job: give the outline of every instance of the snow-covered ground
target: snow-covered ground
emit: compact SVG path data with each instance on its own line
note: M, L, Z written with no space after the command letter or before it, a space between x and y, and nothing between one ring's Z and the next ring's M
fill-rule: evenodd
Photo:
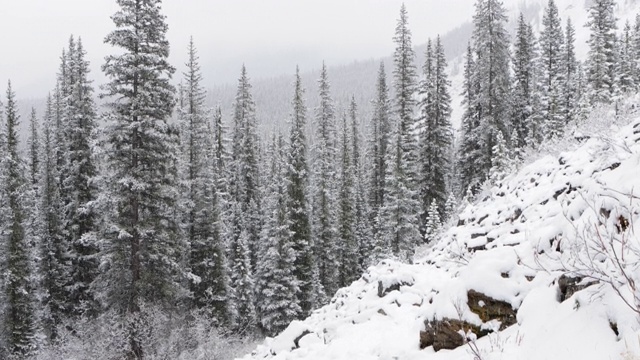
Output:
M567 151L552 151L504 179L501 184L486 189L474 204L467 204L439 240L418 250L414 264L404 264L389 260L370 268L357 282L340 290L328 305L316 311L306 320L293 323L277 338L269 338L245 359L497 359L640 359L640 316L637 311L640 292L634 286L640 282L640 238L635 225L640 218L640 118L621 128L596 118L604 131L584 133L592 137L574 145L557 143ZM502 329L474 341L475 335L467 333L468 343L453 350L434 351L432 346L421 349L421 332L430 324L456 319L489 331ZM473 312L469 296L471 289L516 311L512 327L489 318L481 319L486 301L478 301ZM560 284L562 275L585 279L563 295ZM594 117L611 118L613 113L605 111L594 111ZM583 289L581 285L600 281Z

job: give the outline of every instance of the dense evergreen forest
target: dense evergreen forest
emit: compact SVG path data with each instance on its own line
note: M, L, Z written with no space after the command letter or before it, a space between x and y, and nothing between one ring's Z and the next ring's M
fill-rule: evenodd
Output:
M168 60L170 46L160 0L117 0L120 8L112 17L115 29L104 38L114 49L101 66L109 81L99 87L88 80L89 66L81 38L71 36L62 54L55 89L50 90L45 113L19 119L15 93L9 82L2 106L2 135L0 139L0 268L0 359L59 358L76 351L79 358L113 359L198 358L194 351L206 337L224 339L276 334L331 300L337 290L355 281L368 266L388 257L410 262L416 246L430 242L464 202L471 201L485 184L495 183L517 166L524 153L562 135L567 127L584 119L593 104L611 104L640 86L640 19L617 30L613 0L593 0L589 12L589 53L584 62L575 57L575 28L570 19L561 19L553 0L548 1L539 35L521 16L514 37L506 30L507 13L501 0L476 0L472 40L468 45L464 71L464 116L458 137L451 126L452 103L445 51L438 36L428 42L424 63L416 64L408 11L401 7L394 35L393 69L379 68L372 117L362 120L355 93L346 108L337 108L331 89L331 75L324 63L317 83L320 106L308 110L298 69L292 77L289 128L283 133L259 134L249 70L242 65L231 115L208 107L195 41L185 53L187 71L179 75ZM29 121L28 139L20 139L17 131L20 121ZM106 105L95 105L98 96Z

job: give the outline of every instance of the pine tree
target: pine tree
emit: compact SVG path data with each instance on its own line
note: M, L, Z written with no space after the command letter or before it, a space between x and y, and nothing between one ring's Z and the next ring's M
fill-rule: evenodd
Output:
M438 204L434 198L429 207L428 212L427 219L425 223L425 241L429 243L430 242L434 241L436 237L440 231L442 225L440 216Z
M313 156L311 180L313 201L312 228L320 281L327 295L331 297L338 289L337 226L337 214L335 210L336 196L336 146L335 111L330 92L330 85L326 65L323 63L319 84L320 106L316 109L315 126L316 134L312 151Z
M366 253L368 258L363 261L368 264L376 261L383 246L380 234L380 210L383 206L387 167L387 151L390 140L391 125L390 120L390 103L385 70L383 61L381 61L376 84L376 97L373 101L374 111L371 123L371 144L370 142L372 164L371 167L369 202L370 211L369 216L369 220L372 225L372 236L371 243L367 245Z
M338 245L339 255L338 259L339 269L339 286L342 287L353 281L358 271L358 246L355 231L355 217L354 168L351 145L352 141L347 120L347 115L343 113L342 122L340 152L341 157L340 162L340 172L339 199L337 203L339 208L338 235Z
M473 19L474 28L473 35L473 44L476 59L473 74L477 82L477 89L474 100L479 123L480 134L478 135L477 142L480 149L480 155L474 164L467 164L476 169L476 180L482 181L487 180L491 166L492 151L498 132L506 132L511 126L509 117L511 100L511 91L509 36L505 28L507 20L506 11L500 0L478 0L476 4L476 12Z
M66 264L66 254L68 250L62 235L61 203L57 162L56 123L54 103L53 98L49 94L43 121L42 156L39 189L40 196L39 207L39 221L41 225L40 234L39 255L42 260L39 269L41 276L40 284L43 294L41 302L43 317L41 321L44 333L49 342L55 342L57 338L57 328L61 323L65 313L66 293L64 288L68 278L68 268Z
M9 80L6 96L4 139L2 152L4 156L1 160L2 168L2 201L1 206L2 226L3 261L6 265L6 278L4 282L4 296L6 303L4 322L8 352L17 358L25 357L31 354L35 348L34 287L30 256L31 240L27 238L24 226L27 215L23 205L25 198L27 182L25 175L26 166L19 155L18 133L19 121L14 93Z
M559 136L563 130L565 121L564 116L565 112L562 92L564 81L563 57L564 47L564 36L560 19L558 13L558 9L553 0L549 0L548 4L543 16L543 28L540 37L540 53L543 78L541 91L542 111L542 116L544 124L545 137L549 138Z
M636 61L633 46L633 35L632 35L630 23L627 21L624 27L620 42L620 53L616 79L618 90L623 94L629 93L636 90L635 75L636 71Z
M413 247L419 243L420 234L418 225L420 208L417 189L417 146L414 133L415 125L414 113L415 101L413 97L416 90L416 71L413 63L415 55L411 45L411 33L408 28L408 21L406 8L402 5L394 39L396 46L394 57L394 74L396 124L395 123L387 154L387 172L385 176L385 197L380 216L381 236L385 252L389 251L403 260L409 260Z
M367 198L370 191L367 187L367 181L364 176L365 170L363 167L361 148L362 141L359 128L359 120L358 107L354 96L352 96L349 108L351 147L351 154L354 184L354 220L355 242L356 250L354 256L358 260L353 277L347 281L349 283L357 278L360 272L368 267L371 254L373 236L371 223L367 220L371 212Z
M62 175L61 197L64 203L64 233L70 245L71 268L69 301L72 305L71 311L78 315L86 312L96 315L98 304L90 287L98 274L98 247L96 234L97 226L97 215L92 207L98 195L93 181L97 174L93 151L95 137L96 119L95 106L93 100L93 88L89 79L89 63L85 59L86 54L80 38L75 43L72 38L69 46L65 84L68 88L68 93L65 99L64 154L65 160Z
M187 188L186 231L190 248L189 259L191 272L197 277L190 285L195 306L206 311L220 324L229 322L228 298L229 294L229 279L224 246L221 233L219 195L217 189L216 154L215 141L212 130L207 121L208 112L204 105L206 93L201 84L202 78L197 51L192 38L188 50L187 70L183 75L184 79L183 96L184 100L180 111L183 157L186 164L182 176Z
M105 42L120 49L118 55L107 55L103 70L110 81L104 86L103 96L111 99L106 117L108 122L105 130L108 155L107 167L109 180L105 196L110 199L112 212L107 219L107 230L102 260L109 264L107 272L101 276L100 283L106 290L107 305L122 312L127 323L129 348L125 350L128 358L142 358L144 347L141 338L144 325L139 311L144 304L166 305L169 309L187 296L184 281L185 275L180 264L186 250L174 211L177 199L177 175L175 169L177 149L177 131L168 121L175 103L175 89L169 82L175 70L168 62L169 44L165 37L168 27L162 14L160 0L118 0L119 10L111 17L117 28L105 37Z
M579 62L576 57L575 50L575 30L572 24L571 19L567 19L564 55L564 81L565 81L563 90L565 115L566 123L571 123L575 121L579 100L580 102L579 93L578 81L579 73Z
M490 178L492 182L496 183L500 181L507 175L511 172L511 157L505 140L501 132L497 136L496 142L494 145L493 152L495 155L492 161L491 175Z
M633 27L632 34L632 44L633 58L635 59L634 64L635 73L634 75L634 79L636 86L640 88L640 13L637 13L635 19Z
M318 303L317 295L321 292L316 261L314 257L309 216L308 194L309 178L307 160L307 142L305 134L306 128L306 109L304 99L304 91L302 87L299 69L296 69L296 73L292 106L290 139L287 157L287 168L286 175L288 190L287 215L289 219L291 240L290 241L295 252L294 274L301 290L297 293L297 301L302 311L298 316L299 318L307 316Z
M400 18L398 18L394 39L396 46L393 58L394 63L395 113L395 119L399 124L399 130L402 152L407 161L406 168L401 170L407 174L408 185L413 186L417 178L417 160L418 156L417 143L413 134L416 124L416 120L414 115L416 104L414 97L417 90L417 75L416 68L414 64L415 56L411 40L411 32L408 27L408 15L405 7L403 3L400 12Z
M521 149L526 146L529 135L530 124L533 120L533 98L536 87L534 83L536 61L535 46L532 31L530 25L526 23L522 14L520 14L517 28L513 66L514 70L514 78L512 118L512 127L516 136L511 138L512 146L516 149Z
M588 41L589 49L586 65L586 77L588 88L588 97L591 103L610 103L615 93L616 45L616 37L615 33L617 20L614 15L614 8L615 4L614 0L594 0L589 10L589 20L586 25L590 28L590 36Z
M479 92L479 83L475 71L476 64L471 44L468 45L464 70L464 85L462 106L464 107L464 113L461 125L461 142L458 151L458 167L460 174L460 187L459 192L462 197L469 190L473 191L477 190L483 181L481 172L476 168L476 164L480 163L482 155L482 151L480 139L480 117L479 106L476 100Z
M421 93L424 99L420 104L421 114L421 121L425 124L421 136L421 150L420 154L421 168L419 186L421 206L421 225L424 232L431 205L434 201L441 206L437 211L442 216L444 212L444 204L448 195L447 175L450 170L448 153L453 142L453 132L450 120L451 114L451 98L449 94L450 83L446 72L447 65L443 47L439 36L436 41L435 50L431 51L431 41L428 45L425 64L423 69L425 78L421 87Z
M230 202L230 219L229 228L230 234L226 236L229 242L229 264L231 272L231 284L235 294L235 307L237 311L237 325L241 327L253 327L257 324L255 316L253 288L247 285L252 282L253 270L256 265L260 231L260 213L259 170L258 166L259 146L255 113L255 104L251 92L251 87L245 66L243 66L238 84L234 108L234 116L233 141L230 166L230 186L229 190ZM246 259L250 259L249 263L245 263Z
M28 164L29 170L29 180L33 186L37 185L39 181L40 157L40 149L39 131L38 133L39 126L35 108L32 108L30 119L29 128L30 133L28 142L29 152L29 160Z
M273 336L283 330L300 315L301 310L296 298L299 288L294 273L294 267L296 255L292 243L291 224L287 212L287 184L281 180L286 174L286 157L284 140L280 135L272 144L270 150L271 163L268 173L270 181L265 186L265 192L266 196L264 210L265 223L262 231L261 242L265 249L259 258L257 271L258 281L258 308L262 327L268 335Z

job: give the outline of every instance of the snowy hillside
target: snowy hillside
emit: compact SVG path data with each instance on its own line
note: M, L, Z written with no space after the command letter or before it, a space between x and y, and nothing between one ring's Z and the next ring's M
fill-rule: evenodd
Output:
M479 195L479 200L463 209L458 220L431 246L420 250L412 265L387 260L372 268L349 287L340 289L329 305L315 311L307 320L292 323L280 336L268 339L245 359L469 359L544 359L637 359L640 353L639 291L634 284L640 282L640 238L636 224L640 221L640 199L637 195L640 184L640 118L621 128L607 125L603 133L581 138L571 150L541 158ZM614 117L612 113L601 114L599 121ZM463 344L464 333L468 342Z

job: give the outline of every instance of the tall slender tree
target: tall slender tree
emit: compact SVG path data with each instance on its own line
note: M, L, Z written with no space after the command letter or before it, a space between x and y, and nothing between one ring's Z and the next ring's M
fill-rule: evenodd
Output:
M562 92L563 88L565 72L563 68L564 39L564 35L556 4L553 0L549 0L547 7L544 12L543 19L543 28L540 37L540 53L543 78L541 85L542 116L544 124L545 137L554 137L559 136L564 127L565 120L564 116L565 112Z
M424 98L420 105L421 113L421 121L425 124L420 138L421 146L420 159L421 163L419 187L421 206L421 224L423 233L425 232L431 204L435 201L438 207L439 216L444 216L444 205L448 196L447 176L451 166L447 155L453 142L453 132L450 120L451 114L451 97L449 93L450 82L446 72L447 65L444 48L438 35L433 53L429 45L423 70L425 77L421 87L421 92Z
M268 170L269 180L266 184L264 213L265 223L262 232L261 244L265 247L258 261L257 275L258 301L258 307L261 325L267 334L274 335L286 328L290 322L298 317L301 311L297 298L299 287L294 272L296 254L293 248L290 219L287 213L287 183L282 181L286 174L286 150L284 140L281 135L273 140L270 149L270 166Z
M257 325L253 290L253 270L256 265L260 231L260 212L259 176L258 159L259 153L255 105L251 91L251 86L245 66L243 65L239 79L234 108L234 115L233 142L230 163L230 213L229 234L227 238L229 242L229 264L231 272L231 284L235 293L235 307L237 311L237 325L241 327L253 327Z
M535 82L535 70L536 64L535 41L531 27L525 20L521 12L518 22L516 34L514 57L513 61L514 79L512 117L512 134L515 135L511 138L512 146L516 149L523 149L527 144L531 123L534 119L533 114L533 109L534 93L537 88Z
M330 91L330 84L326 64L323 63L320 77L318 81L320 100L320 104L316 110L315 123L315 136L312 151L313 155L311 185L313 199L312 204L312 232L314 241L320 281L327 295L331 297L338 288L337 226L336 197L336 154L337 150L336 143L335 110Z
M382 244L380 228L380 210L384 203L387 166L387 154L390 137L391 127L390 116L391 106L387 84L386 74L383 61L379 66L378 76L376 84L376 96L373 101L374 111L372 118L370 131L371 143L370 142L372 164L369 188L369 204L370 210L369 217L369 221L372 225L372 232L371 243L367 245L367 258L362 262L370 263L376 261L382 248Z
M287 214L289 219L291 242L295 252L294 273L300 289L297 295L297 301L300 306L301 312L298 317L306 317L318 303L318 295L321 291L316 260L314 256L309 215L309 177L307 160L306 119L306 107L304 99L304 93L298 67L295 74L294 93L292 101L291 128L289 146L287 157L287 166L286 177L288 189Z
M146 304L158 304L170 308L186 297L187 291L184 280L185 274L181 264L186 249L174 211L177 199L177 175L175 169L177 149L177 130L168 122L175 102L175 88L169 83L175 70L168 62L169 44L166 35L168 27L162 13L160 0L117 0L120 9L112 16L116 29L106 36L105 42L120 49L117 54L107 56L103 69L109 81L104 87L102 96L108 99L107 125L105 129L108 160L107 165L109 180L105 195L110 200L113 211L106 220L107 230L102 261L108 263L108 271L101 276L101 286L106 289L107 307L116 309L125 316L128 332L128 348L124 349L126 357L140 359L144 353L143 333L144 317L139 311Z
M67 63L67 80L68 94L65 100L65 160L62 172L62 193L64 205L64 232L70 245L71 271L69 300L72 304L71 311L78 316L86 312L96 315L98 308L97 300L90 287L98 274L97 215L93 207L98 195L94 180L97 174L93 150L96 125L96 114L93 99L93 87L89 78L89 63L85 58L86 54L80 38L75 42L70 40Z
M588 88L588 98L593 103L609 103L616 92L615 84L616 56L616 36L615 32L617 27L614 12L615 0L594 0L589 9L589 20L586 25L590 30L590 36L588 41L589 49L586 65L586 77Z
M3 261L6 265L6 277L4 287L6 303L4 322L7 339L7 347L10 354L17 357L25 357L31 354L35 348L35 332L34 303L35 299L32 269L31 266L30 239L27 238L24 226L27 214L23 205L25 201L27 181L25 174L26 167L19 155L18 133L19 121L15 96L9 80L6 95L6 103L4 115L5 123L1 165L2 163L2 200L1 204L2 226Z

